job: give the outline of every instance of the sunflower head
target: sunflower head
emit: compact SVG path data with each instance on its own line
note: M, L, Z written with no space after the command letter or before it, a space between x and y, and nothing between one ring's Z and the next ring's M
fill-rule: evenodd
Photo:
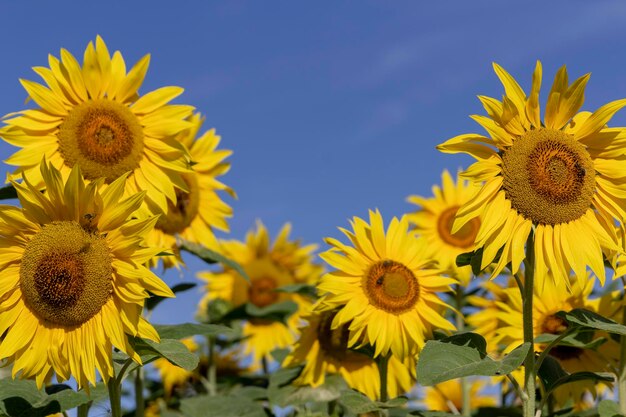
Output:
M114 346L140 362L128 338L135 336L158 340L158 335L149 323L141 317L141 309L149 293L168 297L173 295L170 289L143 265L162 248L144 247L145 237L154 226L157 218L131 219L142 203L145 192L123 199L125 175L104 188L101 180L86 184L77 165L72 169L67 180L63 180L61 172L44 161L39 168L45 187L44 194L24 176L23 183L13 182L22 207L3 206L0 211L0 267L4 272L4 279L0 285L3 296L0 300L0 334L5 334L0 349L0 358L13 362L13 375L36 378L39 386L54 372L61 381L73 376L81 387L96 383L96 368L106 382L113 375L112 350Z
M192 127L191 117L193 106L167 104L184 91L178 87L164 87L143 95L138 93L149 66L150 56L146 55L127 72L124 60L119 50L112 55L99 35L94 43L90 42L85 51L82 66L68 50L62 49L60 59L49 55L49 67L35 67L34 71L42 78L44 84L26 80L19 80L37 107L19 112L13 117L6 118L0 135L6 142L22 148L5 162L17 167L16 176L26 175L35 186L43 186L43 180L39 172L39 162L42 154L66 179L73 167L78 165L87 182L103 178L107 185L128 173L126 197L145 189L146 197L142 212L165 213L169 205L177 205L177 191L189 192L183 176L190 171L188 151L176 139L176 135Z
M455 233L479 216L482 221L476 237L476 247L483 247L482 270L501 252L501 256L491 276L496 276L510 262L515 274L525 256L524 245L533 228L535 239L534 249L536 260L536 275L543 276L549 273L556 279L567 282L571 268L581 280L585 278L588 266L604 281L605 274L602 252L620 251L613 223L621 225L626 217L626 195L619 166L626 151L626 129L606 127L615 113L626 105L626 99L610 102L592 113L580 111L589 74L582 76L570 84L565 66L558 71L547 99L545 117L541 119L539 96L542 79L542 65L537 62L528 96L508 72L495 63L494 68L504 87L505 93L502 101L483 96L479 97L489 116L471 116L489 135L465 134L452 138L437 147L445 153L467 153L478 160L461 175L480 186L480 190L459 209L451 232Z
M452 233L453 224L460 206L467 202L476 193L477 188L458 176L455 181L446 169L442 174L442 183L441 187L437 185L433 186L433 197L429 198L413 195L409 197L408 201L418 206L417 211L407 214L407 218L413 225L415 231L426 240L431 257L436 260L444 271L457 279L465 286L469 284L471 276L471 266L457 267L455 260L459 254L473 251L475 247L475 241L481 222L479 217L474 218L454 233Z
M168 201L167 212L161 215L151 236L151 241L161 246L172 248L176 256L162 257L164 268L181 266L183 262L177 249L176 236L190 242L200 243L212 250L219 250L219 245L214 234L214 230L229 231L227 219L232 216L232 208L221 199L221 191L236 197L232 189L222 183L218 178L229 171L231 165L224 160L233 153L229 150L217 149L221 139L212 129L198 135L205 118L196 112L188 118L192 125L191 129L178 133L177 140L189 151L192 172L181 175L187 189L176 188L176 201Z
M370 223L355 216L352 223L353 231L342 230L352 245L347 245L330 237L326 241L332 248L320 255L335 270L323 276L318 287L319 293L325 296L320 309L339 309L332 322L333 330L350 322L348 342L349 347L368 343L375 347L375 355L386 354L391 351L402 360L412 354L424 344L424 340L433 327L452 331L455 327L441 316L439 306L444 305L435 292L448 290L454 280L440 276L440 270L432 268L432 262L426 255L425 242L409 231L407 218L393 218L385 232L381 213L370 211Z

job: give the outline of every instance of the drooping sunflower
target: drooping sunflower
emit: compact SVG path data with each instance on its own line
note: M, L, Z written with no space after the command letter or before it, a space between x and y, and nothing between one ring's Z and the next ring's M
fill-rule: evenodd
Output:
M139 220L128 220L142 204L144 192L123 199L125 176L120 177L102 191L102 180L85 184L78 166L74 167L65 182L58 170L44 161L39 169L47 192L42 193L30 182L27 173L22 183L13 182L22 207L0 206L0 295L0 334L4 335L0 345L0 359L6 358L13 363L13 376L35 378L39 386L54 372L61 382L73 376L80 387L96 383L96 368L106 382L113 374L112 348L116 347L140 363L139 359L127 337L136 336L158 341L159 337L154 329L141 315L144 300L151 294L173 297L171 290L143 264L163 249L143 246L144 239L156 222L156 217Z
M290 241L289 236L291 228L288 223L281 230L273 245L271 245L268 231L263 224L259 222L256 231L252 230L247 235L245 242L234 240L222 241L219 251L242 266L249 278L249 282L233 269L228 268L215 272L199 272L198 277L207 282L206 288L207 292L200 303L200 317L206 309L211 300L221 299L228 301L232 307L237 307L249 302L260 308L284 301L294 301L298 307L297 312L289 317L286 325L278 321L269 321L258 319L246 321L243 326L243 334L246 338L243 343L243 355L252 357L252 368L259 368L263 358L271 361L271 352L278 348L287 348L293 344L303 309L311 305L311 301L306 297L298 294L276 291L281 287L296 283L305 283L314 284L321 274L321 266L313 263L312 254L316 247L312 245L302 246L299 241Z
M299 385L309 385L316 387L324 383L326 374L340 374L349 386L363 393L373 400L379 399L380 391L380 382L378 366L374 360L364 354L347 349L348 335L348 324L336 329L331 329L331 324L336 312L332 311L314 312L305 317L307 323L300 328L300 336L292 352L286 358L283 366L305 365L300 375L294 382ZM411 357L406 365L392 355L389 362L388 381L388 393L391 399L410 390L415 381L415 376L412 372L415 367L415 359Z
M604 297L591 299L590 295L595 284L595 277L587 275L584 280L572 278L570 284L548 277L539 277L540 281L534 288L533 311L533 329L535 337L544 334L558 335L567 330L568 323L555 313L561 311L570 311L576 308L583 308L606 316L614 313L617 305L609 300L612 294L608 294ZM549 355L558 361L562 368L569 373L582 372L608 372L617 365L619 358L619 345L606 334L598 331L588 335L591 341L603 336L607 340L595 350L565 345L558 345L550 350ZM504 347L503 353L507 353L523 343L523 307L519 290L515 287L503 289L506 294L506 301L496 303L499 310L493 314L500 324L497 331ZM605 388L585 379L558 387L553 394L557 405L564 406L568 400L573 400L578 407L583 407L585 394L589 393L595 396L598 391ZM522 384L523 374L519 369L511 374ZM541 352L546 348L546 344L535 344L536 351Z
M353 246L346 245L334 238L325 239L331 248L319 256L336 270L323 276L318 286L319 294L326 297L320 305L321 309L339 309L332 322L332 329L336 329L350 322L348 347L370 344L375 347L375 356L385 355L390 351L402 361L422 347L432 328L455 330L454 326L441 316L440 307L449 307L437 297L436 292L448 291L455 280L441 276L440 270L432 267L432 261L426 257L425 242L409 231L408 219L405 215L399 220L394 217L385 231L381 214L377 211L369 211L370 224L356 216L351 223L354 232L340 229L348 238Z
M479 217L474 218L455 233L451 233L455 217L459 207L472 198L478 189L457 176L456 184L448 171L444 170L442 174L442 186L433 185L433 198L427 198L415 195L408 197L408 201L419 206L419 210L407 214L410 223L414 224L414 230L428 242L427 246L433 258L437 260L440 266L445 272L458 279L463 286L468 286L472 273L470 266L458 267L456 263L456 257L462 253L476 250L475 241L481 222Z
M547 100L544 121L540 117L539 91L542 79L542 65L537 61L529 96L525 93L512 76L495 63L493 68L506 89L503 101L483 96L479 97L489 116L472 116L490 135L465 134L452 138L437 147L444 153L466 153L479 160L461 175L482 185L480 191L459 209L452 231L457 232L473 219L482 215L482 221L475 244L483 249L482 268L492 263L500 248L503 252L491 276L497 275L510 262L515 274L525 256L525 243L534 226L534 247L537 275L544 275L548 269L555 278L567 282L570 269L581 279L587 276L586 267L590 267L603 283L605 278L602 250L619 250L613 226L615 220L621 225L626 217L626 191L621 157L626 153L626 129L605 127L612 116L626 105L626 99L610 102L592 113L580 111L589 74L580 77L570 85L565 66L558 71Z
M424 404L428 411L443 411L458 414L462 409L462 389L460 380L456 379L447 381L430 387L426 387L424 391ZM492 407L496 406L496 400L492 396L484 395L479 395L485 386L485 381L473 380L470 386L470 406L472 410L482 407Z
M225 191L234 195L231 189L219 181L217 177L226 173L230 168L230 164L224 161L232 152L228 150L217 150L221 137L215 134L215 129L208 130L198 137L198 133L204 121L204 117L197 113L188 118L193 127L177 135L177 140L185 146L189 151L193 171L181 175L190 192L185 192L181 189L176 189L176 203L168 202L168 211L160 217L150 239L158 246L171 248L176 256L161 257L166 268L179 265L182 261L176 248L176 236L195 243L200 243L209 248L215 249L219 246L212 230L217 229L228 232L229 228L226 219L232 216L232 209L218 196L218 191Z
M166 104L183 92L183 88L171 86L161 88L140 96L138 92L149 66L150 55L145 56L127 72L125 62L119 50L111 56L104 41L98 36L94 44L90 42L85 51L82 67L66 49L61 49L61 60L49 54L49 67L34 67L34 71L41 77L46 85L27 80L20 80L28 95L39 107L6 116L0 136L10 144L23 148L4 161L17 167L15 175L26 175L35 186L43 186L43 180L39 172L39 165L42 155L67 178L72 167L79 165L86 180L91 181L104 177L107 184L127 173L126 196L146 190L144 212L167 213L168 202L175 207L177 203L176 190L190 191L182 176L190 170L185 148L174 139L176 135L193 125L188 118L193 112L193 106Z

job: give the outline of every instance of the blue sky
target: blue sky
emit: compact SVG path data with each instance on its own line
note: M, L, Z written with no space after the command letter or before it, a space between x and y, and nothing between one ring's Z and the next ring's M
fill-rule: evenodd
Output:
M442 169L456 170L470 162L468 158L439 154L434 146L457 134L482 131L467 115L484 113L475 95L501 96L502 89L490 66L494 60L502 65L527 89L536 59L544 63L544 94L559 66L567 64L572 79L591 71L584 109L592 110L609 101L626 96L626 3L620 1L436 2L396 1L297 2L293 1L260 2L234 0L222 2L53 2L4 2L0 35L3 42L3 58L0 67L0 114L23 109L26 95L17 79L38 79L30 67L47 65L47 54L58 55L62 46L81 58L86 44L100 33L111 50L120 50L129 64L137 61L145 52L153 55L142 93L169 84L186 88L178 102L192 104L206 116L205 128L215 127L222 136L222 147L233 150L232 170L222 179L238 193L230 237L239 239L260 218L274 234L284 222L292 221L295 236L324 247L322 237L339 235L337 228L354 215L365 216L369 208L380 208L386 220L412 208L404 201L409 194L431 195L430 186L439 182ZM193 291L174 301L167 301L155 315L155 322L191 321L199 295ZM190 280L201 264L192 260L184 280ZM13 151L8 145L0 144L0 157L5 160ZM626 112L614 117L613 125L626 125ZM172 285L180 280L176 273L164 277Z

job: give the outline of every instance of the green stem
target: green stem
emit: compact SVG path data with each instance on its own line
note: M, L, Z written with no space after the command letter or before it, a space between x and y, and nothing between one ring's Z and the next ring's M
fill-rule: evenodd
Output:
M378 356L377 361L379 371L380 379L380 401L384 402L388 401L388 392L387 388L388 378L388 362L391 354L390 352L387 354Z
M114 376L108 380L107 385L108 389L111 408L111 417L122 417L121 402L121 385Z
M135 400L136 404L135 413L135 417L144 417L144 412L143 381L143 368L140 367L136 370L135 375L134 385L135 391Z
M217 393L217 369L215 361L215 336L207 336L208 350L208 365L207 369L208 393L211 396L215 396Z
M82 404L77 407L77 417L88 417L89 410L92 404L92 403L90 400L89 402Z
M522 398L523 412L523 417L534 417L536 404L536 380L535 363L534 340L533 311L533 296L535 264L534 241L534 232L530 232L526 245L526 258L524 262L525 266L524 272L525 276L523 288L523 327L524 343L530 343L530 348L524 362L524 367L525 371L524 378L524 394Z
M462 311L464 304L464 288L460 285L456 285L455 290L456 306L457 310L456 319L456 326L458 331L461 332L465 329L465 320ZM471 415L470 388L469 380L466 378L461 378L460 380L462 396L462 408L461 412L463 416L468 417Z
M622 414L626 415L626 336L622 335L620 338L620 359L618 373L618 385L619 403L621 415ZM622 323L626 324L626 308L624 308L624 304L625 300L622 298ZM621 277L623 283L626 289L626 276Z

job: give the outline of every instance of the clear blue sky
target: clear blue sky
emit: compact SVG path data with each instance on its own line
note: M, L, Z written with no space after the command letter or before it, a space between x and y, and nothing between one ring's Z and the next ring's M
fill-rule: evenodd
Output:
M222 2L155 1L65 2L4 2L0 30L3 47L0 69L0 114L23 109L26 95L17 78L39 80L30 67L47 65L47 54L58 55L62 46L81 59L86 44L100 33L111 50L120 50L129 64L137 61L144 53L152 53L152 62L141 93L166 85L180 85L187 91L176 101L193 105L207 117L206 128L215 127L222 136L222 147L234 150L231 172L222 178L239 193L238 201L230 201L235 210L230 237L241 239L257 218L264 221L273 235L285 221L293 222L294 235L323 246L322 237L339 235L337 228L354 215L365 216L368 208L380 208L386 220L412 208L404 199L411 194L429 195L445 167L453 171L471 162L467 158L438 154L435 145L457 134L482 131L467 115L484 112L475 96L481 94L500 97L503 91L491 68L492 60L502 64L527 90L536 59L544 63L544 96L558 67L567 63L571 79L591 71L584 109L593 110L606 102L626 96L626 3L620 1L436 2L400 1L324 1L318 2L229 0ZM179 300L164 302L154 321L175 322L191 320L199 294L192 291ZM185 280L191 280L200 263L192 261ZM8 145L0 144L0 157L4 159L13 152ZM626 125L626 111L615 116L613 124ZM178 283L177 274L166 274L168 283Z

